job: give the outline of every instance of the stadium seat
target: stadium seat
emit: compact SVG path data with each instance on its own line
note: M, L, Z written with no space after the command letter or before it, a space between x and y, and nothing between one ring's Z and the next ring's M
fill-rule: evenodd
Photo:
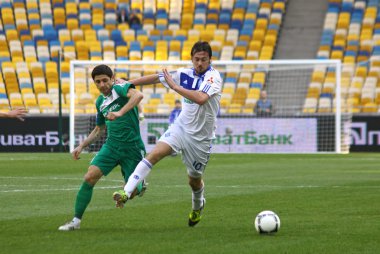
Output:
M8 111L10 108L9 99L7 98L0 98L0 111Z
M33 93L26 93L24 94L23 95L23 100L25 104L25 106L27 109L34 108L38 108L38 106L35 94Z
M25 107L24 106L24 104L21 93L15 92L13 92L9 94L9 99L10 105L12 109L21 108Z
M316 98L306 98L303 108L303 113L315 113L317 109L317 104L318 102Z
M227 113L230 114L240 114L242 111L242 106L241 104L231 103L228 108Z
M369 102L365 104L362 108L362 112L365 113L377 113L378 111L378 107L376 103L372 102Z

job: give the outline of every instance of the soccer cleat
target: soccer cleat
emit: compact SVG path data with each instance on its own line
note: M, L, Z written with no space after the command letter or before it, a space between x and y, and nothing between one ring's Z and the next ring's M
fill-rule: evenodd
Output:
M72 221L70 222L69 222L59 227L58 230L63 231L70 231L80 229L80 222L76 222Z
M202 207L198 210L194 210L189 214L189 218L188 225L191 227L195 226L200 221L202 217L201 215L203 210L205 206L206 201L207 200L203 199L203 203Z
M125 192L124 190L120 190L113 193L113 200L116 201L116 207L119 208L123 208L125 203L127 202L128 198L128 197Z

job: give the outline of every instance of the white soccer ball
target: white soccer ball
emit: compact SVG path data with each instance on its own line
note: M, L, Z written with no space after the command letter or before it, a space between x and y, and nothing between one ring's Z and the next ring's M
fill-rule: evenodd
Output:
M280 227L280 220L277 214L272 211L267 210L261 212L256 216L255 221L255 228L258 233L263 234L267 234L274 233L278 231Z

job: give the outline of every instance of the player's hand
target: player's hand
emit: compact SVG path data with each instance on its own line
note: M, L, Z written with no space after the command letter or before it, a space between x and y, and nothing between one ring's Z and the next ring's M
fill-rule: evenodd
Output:
M80 146L77 147L73 150L72 155L74 160L79 160L80 158L79 156L82 151L82 147Z
M166 81L171 89L175 90L175 89L178 85L176 84L167 70L167 69L164 68L162 71L163 71L164 77Z
M24 120L23 116L24 117L28 111L26 109L22 108L19 108L8 112L8 117L12 118L16 118L20 120L20 121L24 121Z
M115 120L121 116L121 113L117 112L109 112L106 117L108 120L113 121Z

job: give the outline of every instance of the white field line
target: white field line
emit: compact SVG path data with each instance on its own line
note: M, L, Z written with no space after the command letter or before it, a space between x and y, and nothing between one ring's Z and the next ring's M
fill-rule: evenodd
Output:
M9 176L7 177L0 177L0 179L16 179L33 180L68 180L79 181L83 181L83 178L78 178L60 177L25 177L13 176ZM101 181L116 182L123 182L122 178L121 180L103 178L99 180Z
M323 188L327 188L336 189L340 188L345 189L379 189L380 186L355 186L335 185L331 186L311 185L245 185L207 185L208 188L239 189L302 189ZM0 188L2 187L8 190L0 190L0 193L21 192L31 192L54 191L77 191L80 186L61 188L45 188L53 185L37 185L40 187L45 187L42 189L37 189L35 185L27 184L29 185L17 184L14 185L10 184L0 184ZM83 178L56 177L29 177L10 176L6 177L0 177L0 179L13 179L36 180L49 180L60 181L62 180L83 181ZM188 188L188 185L153 185L154 187L161 188ZM96 186L95 189L115 189L120 188L120 185L116 186ZM119 180L103 178L99 182L113 182L122 183L124 180ZM9 187L21 187L18 189L9 190ZM30 189L21 188L26 186L30 186L35 187Z
M332 189L379 189L380 186L337 186L339 185L331 186L324 186L306 185L288 186L266 185L231 185L218 186L220 185L213 186L208 185L207 188L221 188L226 189L230 188L235 189L317 189L315 188L327 189L331 188ZM33 192L56 191L78 191L79 187L77 186L72 188L56 188L52 189L48 188L40 189L24 189L4 190L0 190L0 193L4 193L27 192ZM188 185L155 185L155 187L160 188L164 188L168 189L173 188L188 188ZM95 189L115 189L120 188L120 186L96 186ZM0 185L0 187L5 187L8 185ZM43 186L46 187L46 185Z
M79 189L79 185L78 187L72 188L51 189L24 189L6 190L1 190L0 193L23 192L37 192L54 191L78 191ZM99 189L113 189L120 188L120 186L100 186L95 188Z

